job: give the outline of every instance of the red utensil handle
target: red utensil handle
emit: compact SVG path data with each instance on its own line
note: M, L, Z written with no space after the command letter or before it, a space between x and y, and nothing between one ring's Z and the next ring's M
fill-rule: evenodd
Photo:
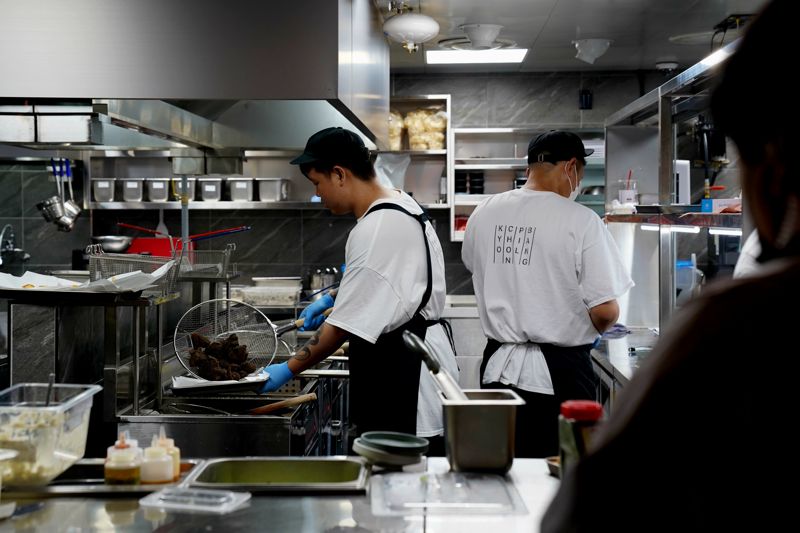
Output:
M121 222L116 223L118 226L145 232L158 235L167 235L155 230L135 225Z

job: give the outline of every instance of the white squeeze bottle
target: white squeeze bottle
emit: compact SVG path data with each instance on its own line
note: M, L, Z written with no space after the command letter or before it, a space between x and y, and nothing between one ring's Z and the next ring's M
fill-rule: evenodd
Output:
M145 448L144 455L141 466L141 483L145 484L164 483L170 483L173 479L173 460L168 454L166 449L158 445L157 437L153 435L152 443L150 447Z
M166 450L168 455L170 456L173 462L172 465L172 475L173 481L179 481L181 472L180 469L180 449L174 445L174 439L166 437L165 429L163 425L162 425L159 432L158 445Z

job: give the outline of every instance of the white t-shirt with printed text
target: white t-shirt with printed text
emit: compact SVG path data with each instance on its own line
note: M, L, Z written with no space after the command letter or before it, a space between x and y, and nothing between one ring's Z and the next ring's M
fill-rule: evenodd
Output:
M588 309L619 297L632 287L633 283L621 260L617 246L601 219L588 208L552 192L521 188L492 196L475 209L468 222L462 249L462 259L471 273L481 322L485 335L504 344L491 358L484 375L484 383L498 381L534 392L552 394L552 384L541 350L535 343L547 343L560 346L578 346L592 343L599 334L591 322Z

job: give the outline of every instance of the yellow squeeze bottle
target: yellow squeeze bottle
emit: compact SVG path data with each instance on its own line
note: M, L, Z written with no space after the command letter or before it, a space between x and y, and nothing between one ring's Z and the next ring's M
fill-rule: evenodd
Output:
M166 437L164 426L161 426L159 431L158 446L164 448L172 460L172 467L173 481L179 481L181 472L180 467L180 449L174 445L174 439Z

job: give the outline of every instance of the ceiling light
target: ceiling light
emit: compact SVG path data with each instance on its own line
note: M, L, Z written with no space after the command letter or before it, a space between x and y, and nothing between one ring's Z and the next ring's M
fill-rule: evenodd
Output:
M388 19L383 25L383 29L384 35L393 40L402 44L404 48L410 52L416 52L420 44L434 38L439 32L439 25L433 18L426 15L410 13L410 8L403 2L398 7L390 2L390 9L399 13Z
M497 49L493 50L448 50L444 51L426 50L426 64L464 64L497 63L521 63L524 59L527 53L528 49Z
M656 224L653 224L645 223L640 225L640 229L646 231L658 231L660 230L660 226Z
M577 51L576 58L587 63L592 64L607 51L612 41L607 39L583 39L572 41L575 46Z

